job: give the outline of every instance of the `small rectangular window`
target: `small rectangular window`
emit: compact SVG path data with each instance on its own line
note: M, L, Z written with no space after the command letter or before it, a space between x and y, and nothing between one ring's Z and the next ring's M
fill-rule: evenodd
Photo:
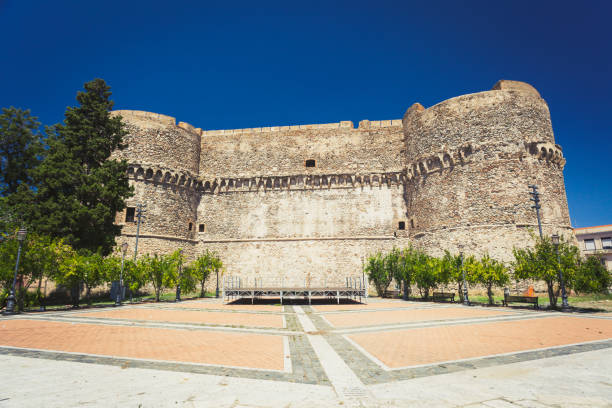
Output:
M602 248L605 249L612 249L612 237L606 237L602 238Z
M205 230L205 224L199 224L199 232L204 232Z
M125 222L134 222L135 216L135 208L133 207L127 207L126 209L126 213Z
M595 250L595 244L594 239L585 239L584 241L585 245L585 249L588 250Z
M189 231L192 231L193 226L194 225L190 222L188 226Z
M398 225L398 229L401 230L405 230L405 222L403 221L399 221Z
M315 167L316 163L314 159L308 159L307 161L306 159L305 166L308 167Z

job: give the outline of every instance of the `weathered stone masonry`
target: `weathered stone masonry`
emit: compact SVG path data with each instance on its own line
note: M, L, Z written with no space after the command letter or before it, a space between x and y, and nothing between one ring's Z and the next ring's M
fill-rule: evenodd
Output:
M245 129L205 131L163 115L138 111L117 111L129 128L128 149L114 154L130 162L129 175L136 192L128 204L147 203L147 218L141 229L139 253L160 253L182 248L191 259L208 248L219 252L228 272L249 278L284 279L285 283L343 282L345 276L360 273L362 258L377 250L415 245L437 255L446 249L481 255L484 251L502 260L511 260L513 247L530 245L529 232L538 226L527 192L528 183L540 186L545 233L559 232L571 236L571 231L562 170L565 163L560 145L555 144L548 107L535 88L521 82L499 81L491 91L459 96L426 109L415 103L400 120L361 121L356 129L351 122ZM124 224L122 239L133 245L135 225L125 222L125 214L117 214L118 223Z

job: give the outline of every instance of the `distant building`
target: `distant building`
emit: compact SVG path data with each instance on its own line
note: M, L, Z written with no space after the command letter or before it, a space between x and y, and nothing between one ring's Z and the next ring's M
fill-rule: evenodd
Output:
M586 256L598 253L603 255L603 259L608 270L612 270L612 225L604 225L600 226L577 228L574 229L576 237L578 241L582 256Z

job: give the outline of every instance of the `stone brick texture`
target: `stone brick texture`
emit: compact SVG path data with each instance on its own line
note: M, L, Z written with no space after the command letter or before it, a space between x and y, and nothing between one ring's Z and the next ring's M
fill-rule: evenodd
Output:
M546 234L557 232L573 240L563 176L564 159L560 145L555 144L548 106L536 90L526 83L501 80L491 90L449 99L427 109L417 103L411 106L401 120L361 121L356 128L351 121L325 124L205 131L167 116L139 111L115 111L122 117L130 133L126 141L130 147L114 155L130 162L129 175L136 194L127 204L147 203L147 214L140 231L139 253L168 253L181 247L190 260L207 249L217 251L225 265L225 274L242 276L243 284L254 278L263 279L264 285L282 281L286 284L344 283L346 276L360 275L363 259L376 251L412 244L438 256L446 249L477 255L488 254L503 261L512 261L512 248L532 245L530 234L537 233L537 221L528 193L528 184L537 184L541 193L543 226ZM124 231L118 245L127 240L133 249L136 226L125 222L125 212L116 216ZM306 160L315 160L315 167L306 167ZM405 230L399 230L399 222L404 222Z

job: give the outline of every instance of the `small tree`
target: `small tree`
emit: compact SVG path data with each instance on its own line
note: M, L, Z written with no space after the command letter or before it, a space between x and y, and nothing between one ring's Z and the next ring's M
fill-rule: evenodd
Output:
M494 305L493 296L493 292L492 290L493 286L501 287L509 282L509 276L506 268L503 263L491 258L487 253L477 262L473 263L473 272L474 270L473 278L476 282L484 285L487 289L489 305Z
M562 272L566 286L570 287L574 275L578 266L579 254L578 248L570 244L562 238L558 247L559 255L557 258L557 252L551 241L550 237L546 237L538 238L537 236L535 248L513 249L513 253L515 258L514 265L515 277L518 279L537 279L542 280L546 283L551 307L556 307L559 289L559 272Z
M205 284L211 273L222 267L222 262L215 252L210 251L207 249L204 254L198 257L190 267L192 271L194 279L197 281L200 288L200 297L205 297Z
M29 233L26 240L23 244L18 273L18 280L20 287L16 290L17 306L22 311L24 307L24 297L28 290L34 282L38 282L38 288L37 292L38 302L42 304L41 284L42 280L55 274L62 260L72 249L61 240L55 239L35 233ZM19 244L13 234L3 234L0 238L0 292L9 292L12 284L17 253Z
M85 298L88 305L92 304L91 295L91 290L105 282L106 278L103 259L101 255L96 253L90 254L85 253L85 254L79 256L79 260L82 271L82 281L85 286L86 293L85 294Z
M124 259L123 274L123 286L128 289L131 296L147 283L147 278L141 263L126 258ZM121 251L118 247L114 255L104 258L104 268L107 282L117 281L120 280L122 258Z
M385 274L390 277L390 283L395 277L397 282L401 282L397 278L400 274L401 268L401 253L397 248L393 248L389 253L384 256L384 264Z
M385 267L384 257L382 253L379 252L374 255L367 258L365 269L368 276L368 280L375 285L378 296L383 297L393 277L393 276L388 274L388 271Z
M395 279L399 281L403 281L404 287L404 293L403 297L407 301L410 294L411 286L414 279L415 272L417 265L419 257L419 252L410 246L403 250L400 257L399 262L399 267L397 275Z
M102 256L96 253L92 254L86 250L76 251L72 250L67 252L66 256L64 256L54 277L56 282L72 289L72 297L73 307L79 307L80 300L79 295L81 285L84 285L86 292L85 297L88 305L92 304L91 295L91 290L106 281L107 276L105 272L104 262Z
M417 261L415 271L415 281L422 297L426 301L429 297L429 293L430 289L436 287L440 266L440 261L436 258L430 256L420 251L417 256Z
M470 256L464 259L463 260L460 254L453 255L448 251L444 251L444 255L441 260L441 268L444 269L449 278L449 282L453 282L457 284L457 291L459 294L459 299L463 304L463 275L466 274L466 281L470 281L471 277L470 274L471 266L475 261L474 257Z
M171 286L176 286L180 283L181 290L185 293L190 293L195 291L196 285L196 279L192 268L185 264L185 257L181 249L179 249L170 255L174 264L176 268L176 272L174 275L174 279Z
M153 257L146 255L139 260L139 267L143 270L148 282L152 284L154 288L156 302L160 302L160 297L163 290L173 287L177 284L178 278L179 256L177 250L172 255L160 255L155 254ZM188 290L189 280L185 280L186 290Z
M608 289L612 283L612 278L611 274L602 263L602 257L598 253L587 257L581 260L571 283L572 288L577 292L584 293L607 293Z

